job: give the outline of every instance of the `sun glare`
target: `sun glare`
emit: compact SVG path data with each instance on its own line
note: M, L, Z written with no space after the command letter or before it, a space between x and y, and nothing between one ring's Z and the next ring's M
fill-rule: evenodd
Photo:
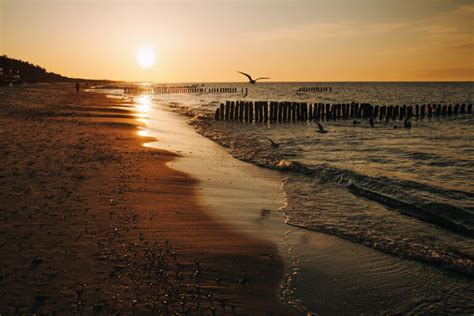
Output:
M136 59L137 63L140 67L145 69L149 68L154 65L155 61L155 53L152 47L141 47L137 50Z

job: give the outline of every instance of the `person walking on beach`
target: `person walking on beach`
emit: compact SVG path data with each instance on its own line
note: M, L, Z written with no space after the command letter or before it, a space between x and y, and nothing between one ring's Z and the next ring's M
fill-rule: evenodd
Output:
M80 86L79 82L76 82L75 86L77 94L78 93L79 93L80 90Z

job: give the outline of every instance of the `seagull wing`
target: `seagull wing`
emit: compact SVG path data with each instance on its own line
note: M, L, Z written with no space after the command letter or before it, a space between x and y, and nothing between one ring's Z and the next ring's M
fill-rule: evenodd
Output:
M267 139L273 144L276 144L273 140L268 137L264 137Z
M318 126L320 132L325 132L324 127L318 122L316 122Z
M249 80L252 81L253 80L251 76L248 74L238 71L237 72L246 76L246 78L247 76Z
M267 77L261 77L254 80L256 81L262 79L271 79Z

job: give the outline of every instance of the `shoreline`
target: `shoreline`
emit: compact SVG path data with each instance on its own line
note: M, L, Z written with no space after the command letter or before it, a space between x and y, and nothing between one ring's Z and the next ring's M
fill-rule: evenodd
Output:
M257 209L241 208L238 212L246 215L236 216L230 212L218 213L223 209L211 208L217 215L250 234L255 233L258 237L268 239L279 245L279 252L288 266L282 285L282 299L298 310L303 311L308 310L322 314L353 313L405 313L427 311L449 312L456 311L470 311L472 307L467 300L458 299L457 290L461 296L469 297L472 293L469 284L470 278L441 268L387 254L361 244L322 232L285 225L282 214L275 214L271 207L265 210L265 217L271 214L269 218L261 219L263 213ZM179 147L186 157L182 162L178 159L176 166L181 170L189 170L197 175L201 169L207 171L199 176L202 183L202 193L211 205L218 205L223 202L241 203L234 196L249 198L249 194L238 187L253 187L249 182L255 181L259 187L258 172L271 181L281 175L285 177L285 172L258 167L231 156L232 152L225 146L221 146L208 139L204 141L191 134L196 134L192 126L177 128L178 124L168 121L179 121L183 127L187 118L172 110L181 108L173 103L170 110L158 101L154 104L158 110L149 114L157 119L148 121L148 127L143 127L147 135L156 135L160 140L157 144L176 143L167 136L171 130L178 134L177 139L190 138ZM222 199L227 189L233 189L234 199ZM237 178L228 169L237 169L244 181ZM221 194L212 194L219 186L219 182L223 188ZM255 230L257 219L263 225ZM437 289L433 290L429 284L437 284ZM195 166L190 163L191 159L196 161ZM208 150L212 155L201 152Z
M173 310L185 312L263 313L290 314L295 312L279 301L276 292L283 270L283 265L271 243L247 237L216 221L205 212L197 197L196 179L168 166L177 157L167 151L145 148L140 144L152 140L138 136L134 116L113 108L128 105L98 94L73 92L73 85L38 85L1 91L4 98L1 114L5 168L0 177L2 190L2 269L0 311L7 313L90 312L99 313L165 312Z

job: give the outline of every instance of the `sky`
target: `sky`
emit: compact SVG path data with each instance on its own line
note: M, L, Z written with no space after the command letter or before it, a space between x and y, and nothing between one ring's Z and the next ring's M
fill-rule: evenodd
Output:
M73 77L135 81L174 82L236 82L245 80L236 70L244 71L255 76L268 76L274 81L474 81L474 1L446 0L231 0L156 1L144 0L0 0L0 54L38 64L50 71ZM142 47L150 47L155 51L156 61L152 67L144 69L136 62L136 53Z

